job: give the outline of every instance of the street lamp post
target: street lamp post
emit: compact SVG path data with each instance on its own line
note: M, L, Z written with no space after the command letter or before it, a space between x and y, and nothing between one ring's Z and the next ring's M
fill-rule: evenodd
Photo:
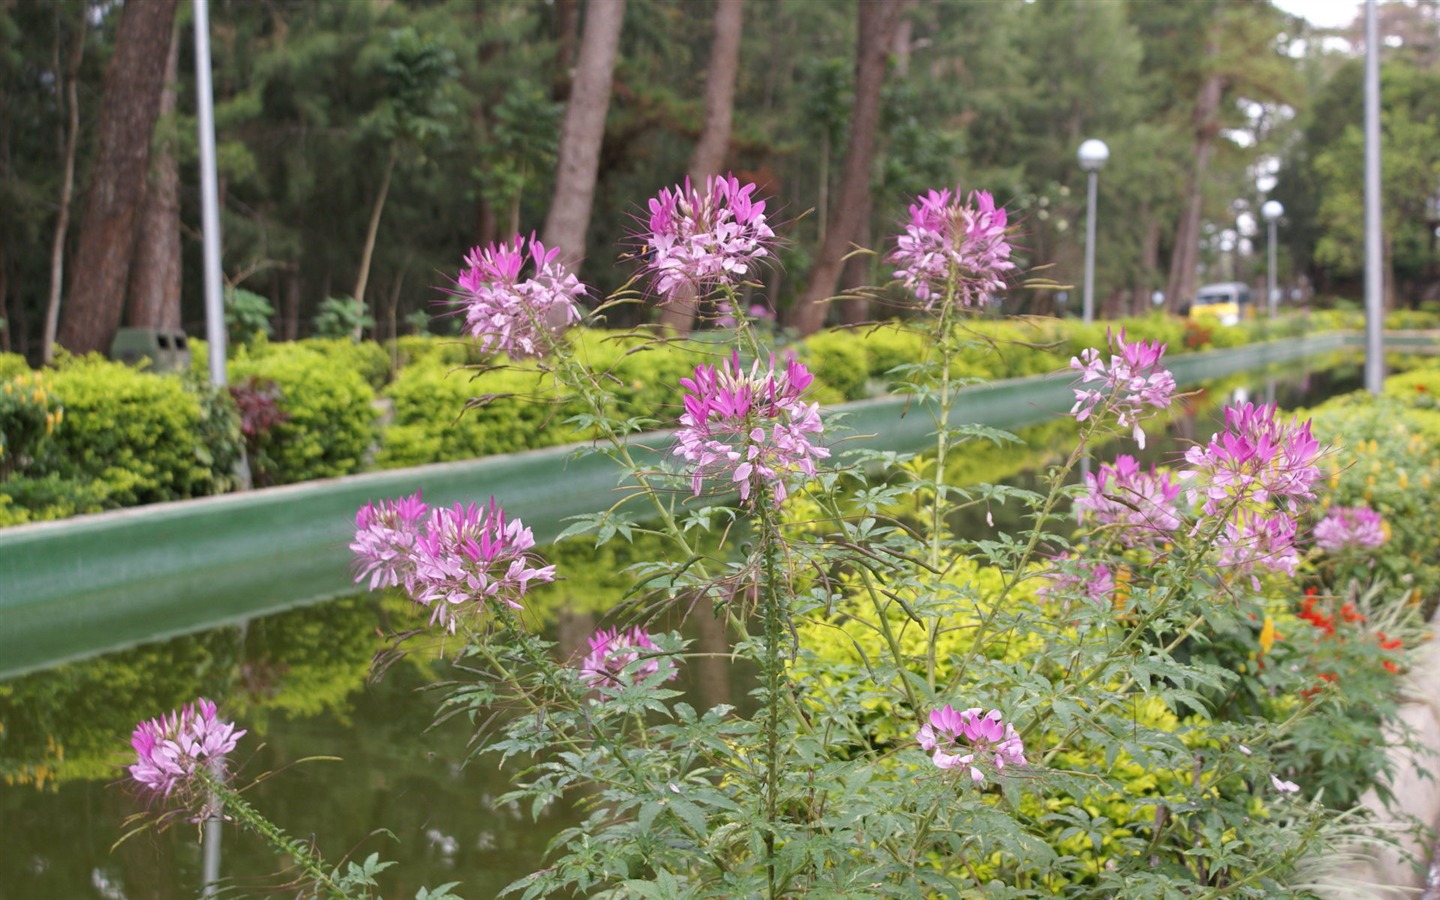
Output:
M1262 205L1261 213L1268 225L1268 257L1267 280L1267 297L1269 316L1272 320L1276 316L1278 299L1277 272L1277 223L1284 213L1283 205L1275 200L1269 200Z
M1088 324L1094 320L1094 255L1098 173L1108 159L1109 151L1105 143L1096 139L1089 139L1082 143L1077 154L1079 165L1088 175L1087 196L1087 218L1083 294L1083 321Z

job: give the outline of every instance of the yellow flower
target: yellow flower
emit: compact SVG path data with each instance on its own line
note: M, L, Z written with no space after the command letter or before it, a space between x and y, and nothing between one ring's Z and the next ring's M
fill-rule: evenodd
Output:
M1268 653L1272 648L1277 636L1274 622L1272 616L1266 614L1259 637L1259 642L1262 653Z

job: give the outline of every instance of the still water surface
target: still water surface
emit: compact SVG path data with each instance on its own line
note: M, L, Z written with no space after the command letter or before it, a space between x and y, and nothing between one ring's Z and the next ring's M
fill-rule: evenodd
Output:
M328 860L376 854L399 863L382 875L384 897L413 897L418 888L457 880L461 896L484 899L541 865L548 839L579 816L561 805L538 811L498 803L509 783L488 757L466 763L468 728L460 719L431 727L437 696L423 689L446 675L444 662L415 655L392 667L379 682L367 681L370 659L406 611L393 601L354 597L155 644L0 683L0 900L83 898L174 900L199 893L200 854L193 825L140 834L112 851L125 819L139 807L119 778L133 724L202 694L214 699L249 732L234 760L240 785L269 774L246 791L251 803L294 836L315 839ZM222 842L223 872L241 893L258 894L285 881L270 850L250 835L227 828ZM1268 391L1287 409L1357 388L1358 367L1349 367L1249 388L1251 399L1264 400ZM743 696L748 674L713 665L687 672L689 701L702 706ZM1220 406L1210 404L1208 413L1177 419L1168 442L1153 439L1147 459L1173 460L1179 440L1204 440ZM562 613L553 627L562 646L578 647L593 625L593 617ZM974 510L960 528L974 534L987 527L984 510ZM1017 527L1018 511L992 510L996 528ZM1033 487L1039 475L1024 471L1007 481ZM340 757L338 761L303 761L316 756Z

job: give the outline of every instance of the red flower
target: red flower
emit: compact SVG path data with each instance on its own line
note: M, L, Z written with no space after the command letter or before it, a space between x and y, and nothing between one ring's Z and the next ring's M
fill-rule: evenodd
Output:
M1358 611L1352 602L1346 602L1342 607L1340 611L1340 615L1345 622L1366 622L1366 617Z
M1320 672L1317 679L1320 683L1313 687L1301 690L1300 693L1301 697L1308 700L1323 690L1324 683L1333 682L1337 680L1336 674L1332 672Z
M1298 618L1310 623L1315 627L1321 629L1326 636L1335 636L1335 617L1326 615L1315 609L1316 601L1315 596L1310 592L1314 589L1307 589L1307 595L1298 614Z
M1384 651L1395 651L1403 648L1403 642L1400 638L1389 639L1384 632L1377 632L1376 636L1379 642L1380 648ZM1393 674L1398 674L1400 670L1399 666L1396 662L1387 659L1382 662L1385 669Z

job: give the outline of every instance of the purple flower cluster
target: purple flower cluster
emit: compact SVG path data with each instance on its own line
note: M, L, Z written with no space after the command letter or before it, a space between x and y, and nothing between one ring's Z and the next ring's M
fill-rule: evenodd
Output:
M1317 547L1325 552L1334 553L1350 549L1374 549L1384 544L1387 539L1383 520L1379 513L1367 507L1345 507L1337 506L1330 508L1320 522L1314 526L1314 535Z
M1071 360L1070 367L1079 372L1081 384L1100 383L1099 387L1074 390L1076 401L1071 411L1078 422L1083 422L1099 408L1114 412L1120 427L1132 427L1135 440L1142 449L1146 444L1140 421L1168 408L1172 401L1176 386L1171 373L1160 363L1166 349L1165 343L1140 341L1127 342L1123 327L1118 335L1107 335L1113 351L1107 366L1099 349L1089 348Z
M1247 500L1266 505L1279 499L1292 512L1298 510L1300 500L1313 500L1312 486L1322 476L1317 463L1321 453L1320 445L1312 435L1309 421L1282 423L1273 404L1258 405L1247 403L1226 409L1224 428L1213 437L1208 445L1190 447L1185 457L1200 483L1188 491L1192 504L1203 498L1203 512L1213 515L1224 510L1235 502Z
M670 659L661 656L660 650L646 631L637 626L626 630L614 629L601 629L589 638L590 651L580 665L582 680L596 688L616 688L641 682L665 671L666 680L673 680L678 673Z
M1052 560L1057 568L1045 574L1046 581L1037 591L1038 595L1047 599L1075 596L1085 597L1101 602L1106 601L1114 594L1116 586L1113 573L1110 568L1101 562L1085 560L1072 554L1064 554Z
M941 769L967 767L974 783L984 782L985 776L981 765L992 764L996 772L1003 771L1006 766L1026 766L1023 743L1013 726L1005 722L999 709L983 713L979 707L958 711L947 705L930 713L930 721L918 731L917 740L924 751L933 752L932 761Z
M1270 513L1249 509L1241 509L1226 522L1224 531L1217 539L1215 545L1219 566L1234 573L1253 572L1258 569L1277 570L1294 577L1299 560L1295 547L1296 521L1285 513Z
M545 334L556 332L580 319L576 304L586 295L586 290L576 277L555 260L560 248L547 249L533 234L528 241L518 235L509 243L493 243L484 248L474 247L465 260L466 268L459 273L454 292L465 313L464 332L478 339L482 351L498 351L513 357L532 357L545 355ZM520 277L528 262L534 265L528 279Z
M202 766L219 766L222 770L216 774L223 777L223 757L234 749L245 730L236 730L235 724L219 718L215 703L201 697L194 702L163 716L140 723L134 730L131 741L138 762L128 767L131 776L144 792L165 800L175 797L181 806L192 809L199 807L196 820L206 818L211 813L209 791L204 789L199 773Z
M429 508L418 492L408 497L382 501L378 504L368 504L357 511L355 538L350 548L357 556L357 582L369 577L369 590L403 585L410 590L414 575L413 556L416 541Z
M1016 268L1010 260L1011 247L1007 240L1007 215L1004 207L996 207L992 196L986 191L972 191L965 205L960 202L961 190L929 191L909 207L909 219L889 259L898 266L893 275L928 309L952 297L965 307L981 303L985 294L1004 289L1004 273Z
M1075 502L1084 519L1091 519L1101 526L1113 528L1115 538L1126 547L1154 546L1165 541L1181 524L1180 514L1174 503L1182 488L1167 473L1159 472L1153 467L1147 472L1141 471L1134 457L1122 454L1111 464L1102 464L1097 473L1086 475L1088 493Z
M357 582L370 578L371 587L400 586L418 603L432 608L431 622L454 632L458 615L468 608L480 609L487 600L498 600L515 609L531 584L554 581L554 566L538 566L538 559L529 552L535 543L531 530L518 519L508 519L493 498L485 508L474 504L429 508L418 495L364 506L357 513L355 538L350 547L357 557Z
M757 190L754 183L741 184L733 175L708 177L703 194L687 180L683 185L662 189L658 196L649 201L648 233L643 234L645 269L654 276L656 292L667 301L684 287L700 295L716 287L737 285L748 276L754 263L769 256L775 236L765 217L765 201L755 201L751 195Z
M1205 515L1226 517L1225 528L1215 543L1220 565L1235 575L1250 573L1257 586L1256 569L1271 569L1294 575L1298 559L1294 546L1297 527L1293 514L1314 497L1313 487L1322 475L1318 463L1323 450L1312 434L1309 420L1284 422L1277 417L1275 405L1246 404L1226 410L1224 426L1207 445L1190 447L1185 458L1190 467L1180 475L1194 482L1187 492L1191 503L1196 504Z
M773 357L765 370L757 360L748 372L743 370L737 353L717 366L697 365L693 376L679 381L687 393L673 452L693 465L691 472L694 493L700 494L706 478L722 477L738 487L742 501L750 501L755 486L770 486L777 506L788 496L784 477L797 471L813 477L816 460L830 456L828 449L812 443L811 436L823 433L817 405L800 399L814 377L802 364L793 358L777 373Z

